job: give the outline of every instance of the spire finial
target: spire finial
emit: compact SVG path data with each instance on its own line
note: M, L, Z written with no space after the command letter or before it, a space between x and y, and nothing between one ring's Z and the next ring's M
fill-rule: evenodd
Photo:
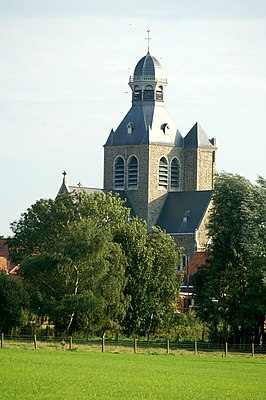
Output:
M149 47L150 41L152 38L150 36L150 29L147 29L147 38L144 39L148 41L148 49L147 54L149 54Z
M63 176L63 182L65 185L66 181L66 176L67 174L65 170L64 170L62 174Z

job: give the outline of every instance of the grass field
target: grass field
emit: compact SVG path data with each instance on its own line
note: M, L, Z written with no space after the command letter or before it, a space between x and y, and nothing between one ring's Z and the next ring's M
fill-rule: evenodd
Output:
M210 399L214 400L225 399L246 399L255 400L266 399L266 358L212 357L203 356L197 357L185 356L101 353L57 351L10 349L0 349L0 399L8 400L17 399L112 399L148 399L152 400L161 399L165 400L172 399Z

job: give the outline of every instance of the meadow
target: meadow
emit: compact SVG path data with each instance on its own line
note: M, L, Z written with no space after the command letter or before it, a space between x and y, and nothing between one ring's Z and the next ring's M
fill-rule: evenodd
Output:
M78 351L58 351L11 349L2 348L0 352L0 399L6 400L19 399L72 399L121 399L125 400L130 399L144 400L169 399L210 399L214 400L225 399L243 399L258 400L266 398L266 384L265 380L266 364L266 358L208 356L164 355L130 354L101 353Z

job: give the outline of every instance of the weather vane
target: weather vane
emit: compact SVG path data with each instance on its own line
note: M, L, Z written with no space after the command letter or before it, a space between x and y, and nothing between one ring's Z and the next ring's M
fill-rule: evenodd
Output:
M148 33L147 38L145 38L148 42L148 55L149 53L149 47L150 41L152 38L150 36L150 29L147 29L147 35Z

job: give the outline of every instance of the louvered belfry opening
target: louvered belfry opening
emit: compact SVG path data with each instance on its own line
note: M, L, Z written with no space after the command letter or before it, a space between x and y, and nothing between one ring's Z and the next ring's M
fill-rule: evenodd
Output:
M165 157L162 157L159 162L159 187L163 187L167 188L168 184L168 165L167 161Z
M129 161L128 166L128 188L136 188L138 184L138 161L136 157L134 156L132 156Z
M180 164L177 158L174 158L171 163L171 188L179 188L180 184Z
M114 187L115 189L122 188L124 189L125 185L125 163L122 157L118 157L115 162L114 181Z

